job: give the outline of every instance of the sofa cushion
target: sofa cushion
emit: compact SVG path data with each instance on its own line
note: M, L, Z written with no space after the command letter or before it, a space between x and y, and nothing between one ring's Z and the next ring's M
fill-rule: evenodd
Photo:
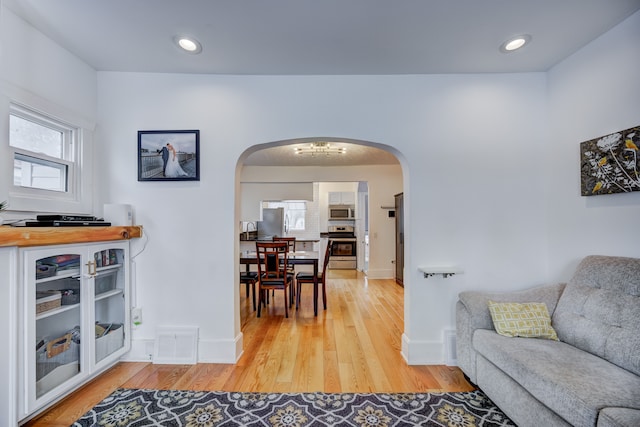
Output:
M625 408L613 407L615 408L604 408L600 413L598 420L597 427L636 427L640 426L640 410Z
M551 320L545 303L537 303L533 302L525 303L517 303L511 302L499 303L492 301L488 301L488 305L495 330L501 335L509 337L535 337L558 340L557 334L551 325Z
M519 427L573 427L541 402L536 399L516 382L481 355L477 356L478 379L478 387Z
M491 330L476 330L473 336L473 346L476 351L527 390L530 394L571 424L580 426L595 425L599 410L604 407L618 406L640 409L640 377L589 353L580 350L563 342L530 338L510 338L502 336Z
M640 289L640 259L632 258L601 256L587 256L578 266L576 272L565 288L552 317L552 323L560 340L605 359L640 376Z

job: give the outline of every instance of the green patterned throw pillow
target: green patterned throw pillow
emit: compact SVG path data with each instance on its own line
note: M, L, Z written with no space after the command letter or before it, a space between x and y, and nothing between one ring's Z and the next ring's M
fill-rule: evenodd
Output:
M546 304L533 302L527 303L511 303L513 302L500 303L488 301L489 310L493 321L494 326L498 334L509 337L517 337L542 338L554 340L558 340L556 332L551 325L551 321Z

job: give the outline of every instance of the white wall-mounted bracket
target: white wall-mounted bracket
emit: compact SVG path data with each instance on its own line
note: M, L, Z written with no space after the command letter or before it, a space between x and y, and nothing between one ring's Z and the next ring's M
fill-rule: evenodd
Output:
M456 267L450 266L443 266L433 267L427 266L429 267L419 267L418 270L423 273L424 278L431 277L435 275L442 275L443 279L457 274L462 274L463 272L462 270Z

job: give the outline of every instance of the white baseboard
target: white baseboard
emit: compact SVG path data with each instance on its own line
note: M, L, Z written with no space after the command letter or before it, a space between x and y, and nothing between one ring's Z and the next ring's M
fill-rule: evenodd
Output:
M410 340L404 333L402 336L402 355L409 365L439 365L445 363L443 342L439 341L428 341Z
M155 341L154 339L133 339L131 343L131 348L129 352L124 355L121 359L122 361L135 362L151 362L153 357Z
M198 363L222 363L235 364L243 352L243 336L241 332L234 340L212 340L200 339L198 343ZM155 341L154 339L133 339L131 345L131 350L121 358L122 361L137 362L151 362L153 357Z
M371 269L366 272L367 277L373 279L391 279L395 278L395 271L392 269L387 269L371 270Z
M235 364L242 354L243 352L243 336L241 332L234 340L205 340L201 339L199 342L199 355L198 362L203 363L220 363Z

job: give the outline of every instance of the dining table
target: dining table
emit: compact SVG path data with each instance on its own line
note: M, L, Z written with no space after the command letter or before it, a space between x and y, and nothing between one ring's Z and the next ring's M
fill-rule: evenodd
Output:
M287 263L290 265L312 265L313 267L314 282L313 291L314 316L317 316L318 312L318 276L319 254L317 251L295 251L293 252L288 252L287 257ZM242 266L244 264L247 272L250 272L250 266L258 263L258 260L256 251L244 251L240 253L239 262Z

